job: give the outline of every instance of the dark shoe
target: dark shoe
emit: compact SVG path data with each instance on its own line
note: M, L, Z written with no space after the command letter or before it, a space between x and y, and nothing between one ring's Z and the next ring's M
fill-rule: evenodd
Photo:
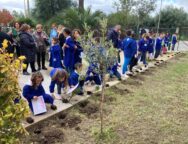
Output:
M31 74L27 72L23 72L23 75L29 75Z
M82 92L78 92L77 95L82 96L84 95L84 92L80 91Z
M41 69L41 67L38 67L38 71L42 70Z
M69 103L69 100L65 99L63 99L62 102L65 103Z
M47 70L47 69L44 65L42 68L43 70Z
M55 105L51 105L51 109L53 110L57 110L57 106Z
M34 122L34 119L30 117L27 117L26 119L27 123L31 124L32 123Z
M36 72L38 70L35 69L31 71L33 72L32 73Z

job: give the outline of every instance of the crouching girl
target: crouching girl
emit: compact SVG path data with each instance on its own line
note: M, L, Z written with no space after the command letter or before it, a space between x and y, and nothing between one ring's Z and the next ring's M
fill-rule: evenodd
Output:
M39 96L42 96L44 100L45 103L47 103L51 104L51 108L52 110L56 110L58 108L54 105L54 101L53 97L48 94L46 94L44 89L42 85L42 81L44 80L43 75L39 72L35 72L37 73L33 73L31 77L31 85L25 85L23 89L23 95L27 100L29 104L29 106L32 112L33 112L32 100L37 100Z
M61 94L62 92L62 88L67 88L68 84L68 75L66 71L64 69L60 68L55 68L53 69L52 69L50 73L51 81L50 85L49 87L50 91L55 98L61 100L62 98ZM55 85L57 85L57 90L58 94L54 94Z

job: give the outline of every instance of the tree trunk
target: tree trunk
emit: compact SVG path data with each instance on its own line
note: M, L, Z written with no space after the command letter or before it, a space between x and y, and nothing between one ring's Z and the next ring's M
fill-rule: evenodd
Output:
M103 74L102 80L103 78L102 83L102 89L101 94L100 107L100 118L101 124L101 128L100 129L102 135L103 133L103 108L104 100L105 94L104 96L105 88L105 79Z
M84 10L84 0L79 0L79 10Z

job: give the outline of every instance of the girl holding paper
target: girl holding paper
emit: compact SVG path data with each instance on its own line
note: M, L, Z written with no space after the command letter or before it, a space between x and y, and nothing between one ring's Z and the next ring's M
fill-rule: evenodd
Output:
M25 85L23 89L23 95L27 100L29 104L29 106L32 112L33 112L32 100L37 100L38 98L38 97L42 96L44 100L45 103L47 103L51 104L51 108L52 110L56 110L58 108L54 105L54 101L53 97L48 94L46 94L44 89L42 85L42 81L44 80L43 75L39 72L35 72L37 73L33 73L31 77L31 85Z

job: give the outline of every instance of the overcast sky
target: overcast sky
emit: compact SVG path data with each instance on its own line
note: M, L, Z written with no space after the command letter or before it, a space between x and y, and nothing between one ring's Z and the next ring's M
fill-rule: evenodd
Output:
M119 0L85 0L85 5L86 7L91 6L93 11L97 10L97 9L101 10L106 13L108 14L112 12L115 12L115 7L114 9L113 3ZM24 0L0 0L0 9L4 8L13 11L11 10L23 11L24 9ZM167 5L173 5L177 7L183 7L188 13L188 0L163 0L163 8ZM157 8L155 12L155 13L159 11L160 1L161 0L157 0ZM34 7L34 0L30 0L31 4L31 7Z

